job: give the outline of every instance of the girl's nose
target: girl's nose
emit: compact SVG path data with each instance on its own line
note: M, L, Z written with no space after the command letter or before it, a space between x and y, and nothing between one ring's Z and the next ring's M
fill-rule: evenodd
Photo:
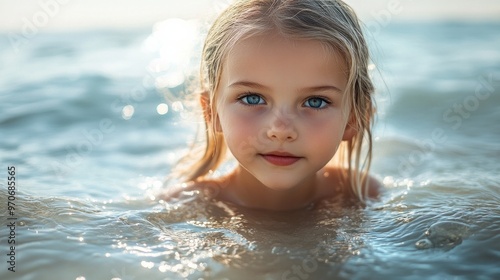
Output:
M293 141L298 137L297 132L294 126L294 115L283 112L278 112L273 114L270 126L267 132L268 137L273 140L277 140L281 142L289 141Z

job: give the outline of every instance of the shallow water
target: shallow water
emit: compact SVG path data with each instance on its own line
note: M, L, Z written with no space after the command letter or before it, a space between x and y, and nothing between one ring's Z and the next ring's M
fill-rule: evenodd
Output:
M0 37L0 125L1 129L0 156L4 171L0 204L3 210L7 205L7 166L16 166L16 272L8 272L8 212L4 211L0 233L2 252L0 279L157 279L500 279L500 143L500 58L499 23L451 23L401 24L394 23L373 36L371 43L376 67L373 73L377 83L379 115L375 131L373 173L383 180L387 190L380 201L366 208L335 200L324 201L305 210L288 213L273 213L244 209L212 200L203 193L186 193L180 200L166 204L155 197L177 156L187 150L186 142L193 141L194 121L177 101L183 90L182 75L196 67L196 58L177 53L198 40L199 36L189 37L192 26L184 24L182 42L174 37L156 41L149 30L131 32L105 31L70 34L39 34L14 53L6 36ZM467 225L470 231L459 243L447 248L418 249L415 245L430 226L440 222L459 222ZM162 115L157 105L166 102L169 111ZM158 90L151 84L154 79L162 89Z

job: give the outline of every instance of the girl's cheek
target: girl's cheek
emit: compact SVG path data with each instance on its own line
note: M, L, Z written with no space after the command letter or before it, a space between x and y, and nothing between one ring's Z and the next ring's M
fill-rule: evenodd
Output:
M318 127L323 127L335 125L337 123L342 122L342 118L339 112L335 110L330 110L327 112L318 112L310 109L300 113L297 119L300 121L306 122L311 125Z
M226 112L228 113L223 116L224 120L223 121L225 128L225 132L229 133L243 136L249 133L251 134L259 124L260 122L259 116L254 112L248 110L244 110L235 108Z
M262 122L266 118L267 112L264 108L248 107L239 105L234 107L230 109L231 114L228 114L228 118L233 119L234 122L243 123L248 126L253 124Z

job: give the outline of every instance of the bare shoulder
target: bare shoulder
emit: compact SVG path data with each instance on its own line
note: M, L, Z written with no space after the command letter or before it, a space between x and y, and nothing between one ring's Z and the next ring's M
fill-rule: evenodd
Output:
M332 167L328 167L324 169L323 177L327 178L328 183L324 186L328 189L324 189L324 193L330 193L333 191L337 192L340 191L349 191L351 187L349 182L342 178L346 178L348 170L344 168ZM367 180L367 184L361 183L368 189L363 189L363 193L367 193L368 199L374 199L378 198L383 191L383 186L381 182L377 178L370 174L369 173L365 180ZM332 190L332 186L338 186L337 190L333 189Z
M368 198L374 199L378 198L383 191L384 191L383 184L376 178L370 174L369 173L366 180L368 181L366 187L367 185L368 191L367 189Z

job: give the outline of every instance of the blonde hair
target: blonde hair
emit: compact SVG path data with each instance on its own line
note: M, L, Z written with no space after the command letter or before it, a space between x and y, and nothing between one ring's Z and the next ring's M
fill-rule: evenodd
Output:
M240 0L232 4L217 18L208 32L204 45L200 73L201 93L211 107L205 114L205 131L206 143L204 153L189 168L182 170L181 174L186 181L201 179L219 167L224 160L227 148L222 134L215 131L215 121L210 121L210 116L216 117L216 95L224 61L227 55L234 45L241 40L260 34L275 32L290 38L317 40L340 54L344 59L348 68L347 96L344 100L346 108L350 108L351 120L349 125L354 126L357 132L353 138L342 143L334 157L338 165L346 168L343 177L345 183L350 185L355 195L362 200L366 197L368 176L372 154L372 135L371 130L375 109L372 95L374 88L368 73L369 53L358 18L352 9L341 0ZM365 153L361 151L364 140L366 145ZM179 162L192 158L191 153Z

